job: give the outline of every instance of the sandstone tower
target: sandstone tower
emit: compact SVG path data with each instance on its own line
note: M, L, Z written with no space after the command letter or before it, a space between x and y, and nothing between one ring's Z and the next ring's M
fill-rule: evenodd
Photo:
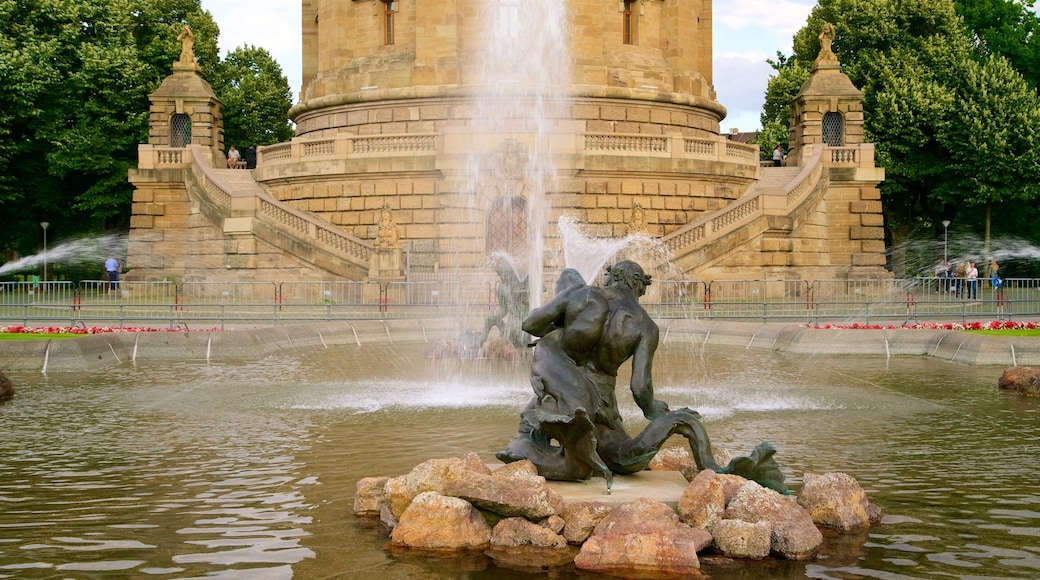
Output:
M591 235L614 239L639 230L667 246L678 269L690 279L819 278L877 277L885 274L879 184L884 172L874 166L872 145L862 143L860 96L835 61L817 69L799 97L791 144L794 167L762 167L757 147L729 141L718 130L726 112L712 88L712 2L701 0L388 0L302 0L303 84L298 103L288 112L298 132L291 142L262 147L255 171L231 170L210 162L207 143L166 143L153 135L131 180L137 189L128 265L139 278L388 280L441 275L494 275L488 264L499 255L530 257L548 272L563 267L558 218L573 218ZM177 201L161 202L145 193L165 188L184 193ZM156 104L167 96L153 94L153 125L170 123ZM179 146L200 153L163 162ZM537 43L517 54L510 47L532 38ZM559 36L559 45L538 44L552 32ZM526 18L545 4L557 7L535 14L536 27ZM219 136L219 106L211 130ZM548 69L540 89L531 83Z

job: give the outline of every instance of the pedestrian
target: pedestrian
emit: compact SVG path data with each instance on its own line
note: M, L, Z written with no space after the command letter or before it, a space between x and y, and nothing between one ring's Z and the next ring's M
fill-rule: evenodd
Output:
M228 152L227 157L227 161L228 167L234 169L237 165L241 157L240 153L237 150L234 145L231 145Z
M996 303L997 307L1002 307L1004 302L1003 291L1003 280L999 272L999 266L995 260L991 260L991 273L990 282L995 294Z
M774 166L779 167L783 165L785 155L781 148L778 144L773 151L773 158Z
M979 272L974 262L968 261L966 271L965 269L966 289L966 298L973 300L977 300L978 279Z
M255 169L257 165L257 146L254 144L246 149L245 154L246 169Z
M113 293L118 289L121 267L120 262L114 257L110 256L104 263L104 268L105 268L109 283L109 293Z

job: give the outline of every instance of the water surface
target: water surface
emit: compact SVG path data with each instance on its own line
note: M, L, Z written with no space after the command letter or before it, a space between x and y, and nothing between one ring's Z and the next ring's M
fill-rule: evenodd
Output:
M355 482L365 476L402 474L424 460L475 451L490 462L515 432L519 411L531 395L526 366L492 361L440 361L421 358L418 347L364 346L311 351L237 364L176 363L126 365L99 373L13 374L19 396L0 408L4 446L0 470L0 578L526 578L531 571L498 568L484 557L443 560L389 554L380 548L386 539L367 521L351 516ZM961 366L926 358L802 357L765 352L669 344L660 352L654 374L660 399L701 410L715 445L742 454L764 439L772 442L795 490L805 472L843 471L856 477L887 516L884 524L859 537L831 538L814 562L750 562L733 567L705 566L712 578L1040 578L1039 402L996 390L1000 368ZM644 424L629 395L619 393L632 431ZM560 570L552 578L592 577L572 570Z

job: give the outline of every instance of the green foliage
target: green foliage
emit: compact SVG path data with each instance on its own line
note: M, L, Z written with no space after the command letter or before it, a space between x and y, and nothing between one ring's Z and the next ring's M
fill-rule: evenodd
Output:
M781 62L777 79L796 66L809 67L821 48L818 36L826 21L835 25L834 51L852 82L863 90L866 138L876 144L877 160L886 170L886 181L881 185L891 242L897 243L920 228L932 228L944 218L960 223L978 223L982 207L1015 203L1008 211L1034 207L1040 191L1040 104L1035 89L1035 62L1040 50L1020 50L1036 40L1036 18L1018 3L1007 0L955 1L951 0L821 0L794 39L795 54ZM792 96L792 83L776 81L768 90L766 112L776 110ZM970 16L967 28L958 11Z
M266 145L290 140L295 133L286 115L292 103L290 88L281 68L266 50L252 46L244 46L229 52L217 68L213 86L224 104L225 145L234 145L243 152L249 145Z
M1032 0L1017 1L1001 0L956 0L957 11L973 34L973 41L979 53L986 56L1000 55L1005 57L1015 69L1025 78L1027 83L1034 88L1040 85L1040 20L1035 13L1027 9L1035 4Z
M211 15L200 8L200 0L0 0L0 214L12 217L0 231L0 250L29 254L37 252L42 243L40 221L49 221L51 243L77 234L128 228L132 191L126 172L137 164L137 146L148 141L149 96L171 72L181 50L177 37L184 22L190 25L195 36L194 50L203 73L227 107L225 127L228 137L261 145L290 139L293 131L285 115L291 104L288 85L278 65L264 49L248 47L234 51L221 63L217 45L219 30Z

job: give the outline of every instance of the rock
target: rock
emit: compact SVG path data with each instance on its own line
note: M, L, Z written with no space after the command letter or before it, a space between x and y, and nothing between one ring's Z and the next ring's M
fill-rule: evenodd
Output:
M506 517L520 516L533 521L541 520L561 512L563 508L563 498L559 493L549 488L544 477L538 475L536 466L528 460L522 460L505 465L489 475L472 472L465 473L463 477L454 478L447 481L444 490L445 495L462 498L481 508Z
M692 528L680 522L675 512L665 504L644 498L615 508L597 525L592 534L584 544L574 562L577 568L616 575L655 573L659 574L694 575L699 574L699 561L696 553L711 541L711 535L704 531Z
M790 498L753 482L748 481L737 493L726 509L723 519L737 519L752 523L767 522L771 525L771 551L782 557L793 560L806 560L812 558L822 545L823 539L821 532L816 528L809 513Z
M1017 366L1006 369L998 381L998 387L1002 389L1013 389L1018 391L1022 395L1035 397L1040 396L1040 369L1029 367L1021 367Z
M6 375L0 372L0 401L8 400L14 398L14 388L12 383Z
M518 363L521 358L521 354L513 344L507 338L496 338L487 340L482 349L482 352L485 357L491 360L500 360L508 362Z
M803 483L797 502L808 511L816 525L832 528L844 533L865 528L871 525L870 503L866 494L855 479L845 473L831 473L819 474L805 473Z
M608 515L613 508L601 502L595 501L591 502L574 502L565 505L561 515L565 523L562 534L571 545L579 545L585 542L599 522Z
M406 475L389 479L384 487L385 497L394 519L399 519L407 507L418 494L428 491L436 491L445 495L454 495L444 492L450 481L468 477L470 473L490 476L491 471L475 452L460 457L429 460L415 467Z
M733 474L718 474L717 476L722 485L726 504L728 506L739 491L749 480L741 476Z
M724 555L728 557L752 559L761 559L769 555L771 547L771 525L765 521L753 523L735 519L722 520L714 527L713 540L715 547Z
M554 533L561 534L566 523L564 519L558 515L552 515L538 523L540 526L545 527L553 531Z
M715 525L721 521L726 508L724 490L724 479L712 470L704 470L697 474L681 495L677 504L677 509L680 520L692 527L712 532Z
M418 494L400 517L397 525L391 532L391 543L395 546L421 550L443 552L461 552L487 549L490 544L492 530L476 508L467 501L428 491Z
M673 447L660 450L654 457L648 465L648 469L656 471L677 471L683 474L689 481L698 472L697 468L694 460L689 450L684 447Z
M353 509L356 516L379 516L381 507L385 502L384 488L390 477L365 477L357 482Z
M542 548L549 548L562 549L567 547L567 542L564 537L550 529L522 518L512 517L500 521L493 529L490 542L492 547L501 548L513 548L527 546Z

